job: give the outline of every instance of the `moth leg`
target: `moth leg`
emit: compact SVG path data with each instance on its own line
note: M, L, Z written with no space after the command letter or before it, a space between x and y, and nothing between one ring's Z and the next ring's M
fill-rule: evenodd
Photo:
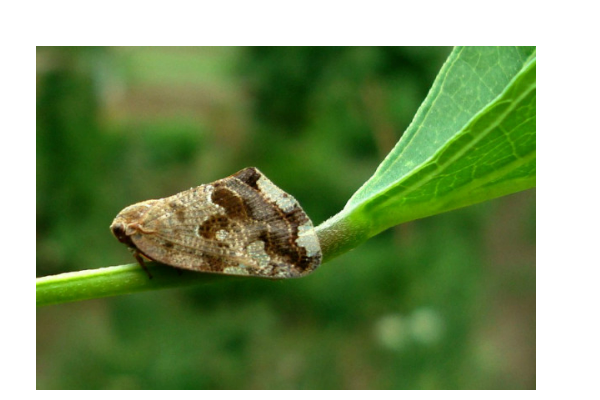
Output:
M152 275L151 274L146 266L144 261L139 250L135 249L132 250L134 256L138 263L146 273L148 275L149 279L152 279Z

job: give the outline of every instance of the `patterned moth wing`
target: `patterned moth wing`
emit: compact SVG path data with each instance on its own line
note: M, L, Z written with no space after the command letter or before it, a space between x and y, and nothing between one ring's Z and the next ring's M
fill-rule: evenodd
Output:
M128 207L119 213L111 225L111 230L118 240L128 245L142 266L143 262L139 255L174 267L198 271L237 275L246 275L273 278L289 278L307 275L319 266L322 258L320 246L312 222L294 198L276 186L256 168L247 168L226 178L188 190L167 198L142 202Z

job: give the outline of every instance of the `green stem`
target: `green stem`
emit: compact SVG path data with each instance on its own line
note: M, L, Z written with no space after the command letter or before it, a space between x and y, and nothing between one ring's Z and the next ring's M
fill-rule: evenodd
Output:
M131 264L59 274L36 279L36 305L41 306L126 294L144 291L201 284L211 282L217 279L232 278L232 277L213 274L207 274L181 270L155 263L150 262L145 264L152 278L137 264Z

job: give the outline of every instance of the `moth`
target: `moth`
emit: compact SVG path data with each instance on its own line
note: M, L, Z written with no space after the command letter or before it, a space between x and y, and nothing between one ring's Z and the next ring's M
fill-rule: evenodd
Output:
M182 269L205 272L235 275L244 275L279 279L305 276L313 271L320 265L322 257L320 245L311 220L293 197L278 187L256 168L250 167L225 178L193 188L166 198L144 201L125 208L116 217L110 227L115 237L130 248L140 265L145 269L144 258Z

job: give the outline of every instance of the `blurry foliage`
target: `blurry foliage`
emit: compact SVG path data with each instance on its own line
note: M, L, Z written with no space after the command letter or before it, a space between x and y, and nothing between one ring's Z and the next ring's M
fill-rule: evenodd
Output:
M289 281L235 280L184 290L171 290L47 307L37 311L37 385L39 389L138 388L391 388L535 388L535 195L531 191L395 227L327 264L307 278ZM111 236L107 227L120 209L134 202L166 196L228 175L246 166L257 166L277 184L294 195L317 224L340 210L350 196L370 175L406 128L450 50L446 48L37 48L37 276L132 262L130 253Z

